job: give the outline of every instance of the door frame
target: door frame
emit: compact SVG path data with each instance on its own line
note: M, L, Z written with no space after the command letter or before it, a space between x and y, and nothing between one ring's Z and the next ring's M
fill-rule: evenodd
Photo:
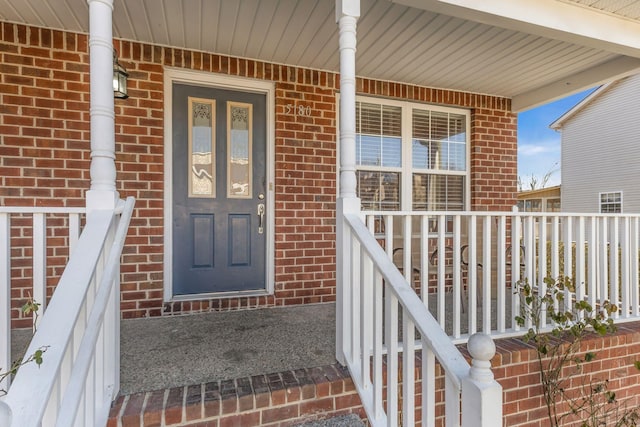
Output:
M163 298L164 302L245 296L269 295L274 293L274 227L275 223L274 212L275 199L274 194L275 128L275 86L273 82L170 67L164 67L164 201L163 205L164 217L164 272ZM214 293L173 296L173 239L171 226L173 222L172 201L173 174L172 159L173 146L172 135L172 89L174 83L182 83L228 90L259 93L266 95L266 177L267 181L266 196L266 208L265 289L246 291Z

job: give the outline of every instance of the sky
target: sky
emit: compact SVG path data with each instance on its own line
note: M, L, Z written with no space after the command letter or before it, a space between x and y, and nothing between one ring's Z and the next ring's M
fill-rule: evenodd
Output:
M549 125L591 93L595 89L585 91L524 112L518 114L518 174L524 185L523 189L528 190L532 176L536 177L539 184L547 173L551 172L550 178L546 185L548 187L560 184L561 179L560 166L561 149L560 145L561 137L560 132L550 129Z

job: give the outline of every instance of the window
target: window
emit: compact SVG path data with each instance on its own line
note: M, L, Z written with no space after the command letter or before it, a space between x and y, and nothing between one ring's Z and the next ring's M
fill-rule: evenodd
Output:
M607 193L600 193L600 213L622 213L622 192L609 192Z
M541 212L542 210L542 203L541 199L532 199L528 200L525 200L524 211L525 212Z
M468 177L468 111L402 102L385 102L369 99L359 99L356 105L356 169L358 192L364 210L405 210L460 211L466 208Z
M561 210L561 199L547 199L546 204L546 211L549 212L560 212Z

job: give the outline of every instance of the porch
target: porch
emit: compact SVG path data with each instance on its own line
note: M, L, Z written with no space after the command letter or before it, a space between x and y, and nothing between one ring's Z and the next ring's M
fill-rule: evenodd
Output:
M33 296L44 312L27 354L47 347L43 363L23 365L0 402L0 424L24 427L106 425L111 409L140 426L143 408L157 408L148 424L166 424L168 402L177 426L207 412L207 391L216 403L209 409L224 413L258 403L258 398L244 399L246 381L219 379L120 397L120 318L164 315L164 303L192 305L172 287L173 213L178 186L195 168L173 164L174 145L183 140L172 132L175 117L189 108L174 108L171 95L176 81L250 92L249 81L258 84L267 101L257 120L265 123L257 157L266 161L247 200L256 202L249 214L262 247L261 306L335 302L335 358L341 366L296 368L274 376L274 387L263 384L274 426L292 411L299 422L301 402L363 409L372 425L494 426L510 414L539 409L531 399L516 399L536 381L527 358L515 371L529 375L505 386L495 380L512 379L491 341L523 334L513 322L520 303L513 286L522 278L543 288L542 276L571 274L579 285L571 299L597 302L607 298L620 306L616 320L630 324L638 318L638 216L525 215L506 213L515 201L517 111L635 72L640 66L639 21L634 17L563 1L533 2L505 9L503 2L379 0L217 2L199 1L194 9L177 0L163 0L158 8L123 0L62 1L45 9L36 0L10 0L11 12L2 18L3 100L3 167L0 222L0 332L5 339L0 366L9 366L12 323L31 322L19 313L19 301ZM130 98L113 101L111 72L117 59L130 71ZM181 144L180 156L225 160L212 154L228 140L221 134L214 149L208 145L191 153ZM229 174L216 166L216 195L229 194ZM252 414L235 414L232 424L259 424ZM363 112L379 119L360 127ZM213 234L206 231L209 240L198 253L208 254ZM215 129L232 128L222 115ZM634 346L619 346L621 351L640 352ZM70 213L62 206L84 206ZM370 157L355 154L372 148ZM638 382L628 371L619 375ZM234 400L221 398L232 389ZM213 135L213 121L204 127Z
M9 237L0 245L9 253L33 253L33 278L45 278L47 237L53 233L70 236L52 245L69 245L70 259L50 302L42 280L35 280L31 293L48 304L28 353L48 346L42 371L31 364L22 368L8 397L14 408L30 404L34 382L50 392L67 383L70 389L89 387L77 402L64 405L65 412L81 409L98 381L108 386L104 404L110 405L113 389L121 392L111 411L112 421L119 417L141 419L156 405L151 417L168 417L177 423L204 418L207 389L219 416L227 410L247 424L261 424L263 415L240 410L268 404L273 416L295 421L354 412L376 424L386 424L389 416L408 426L420 420L430 426L443 417L448 425L465 424L464 402L477 402L500 419L500 396L481 396L482 388L501 393L488 364L496 352L485 344L482 351L467 342L481 332L496 339L523 335L513 320L520 303L513 284L522 278L543 287L543 277L569 274L576 279L576 291L566 301L586 300L594 304L609 299L621 309L615 313L617 323L638 321L640 315L638 250L640 216L466 212L368 212L363 219L346 211L338 233L343 242L338 269L342 283L337 304L327 304L121 321L122 338L114 331L117 260L133 205L131 200L115 209L124 218L112 224L110 211L89 214L80 235L78 228L85 220L82 212L32 208L32 219L25 218L27 209L0 209L0 216ZM483 369L476 395L465 393L464 384L475 381L473 369ZM41 404L57 418L66 416L44 399ZM25 249L18 235L32 235L33 247ZM55 328L74 319L76 323L62 334ZM4 343L8 349L24 348L18 339ZM640 349L623 346L625 357L633 357ZM625 327L634 343L637 322ZM255 385L268 395L257 404ZM508 352L519 346L517 338L501 349ZM387 400L385 390L394 390L395 399ZM5 272L11 269L7 258L0 266ZM310 413L301 412L305 395ZM195 401L195 414L187 415ZM115 375L95 380L95 375ZM502 377L510 367L501 366ZM104 242L100 252L95 242ZM107 368L122 372L109 374Z

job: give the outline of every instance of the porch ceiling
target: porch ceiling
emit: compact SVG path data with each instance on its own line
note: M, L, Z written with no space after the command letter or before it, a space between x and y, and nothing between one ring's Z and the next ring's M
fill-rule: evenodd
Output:
M503 96L512 98L514 111L523 110L640 70L640 0L482 0L362 0L358 30L357 75L371 78ZM338 39L333 0L114 0L114 37L162 45L185 48L333 71L339 70ZM88 8L86 0L0 0L0 20L88 33Z

